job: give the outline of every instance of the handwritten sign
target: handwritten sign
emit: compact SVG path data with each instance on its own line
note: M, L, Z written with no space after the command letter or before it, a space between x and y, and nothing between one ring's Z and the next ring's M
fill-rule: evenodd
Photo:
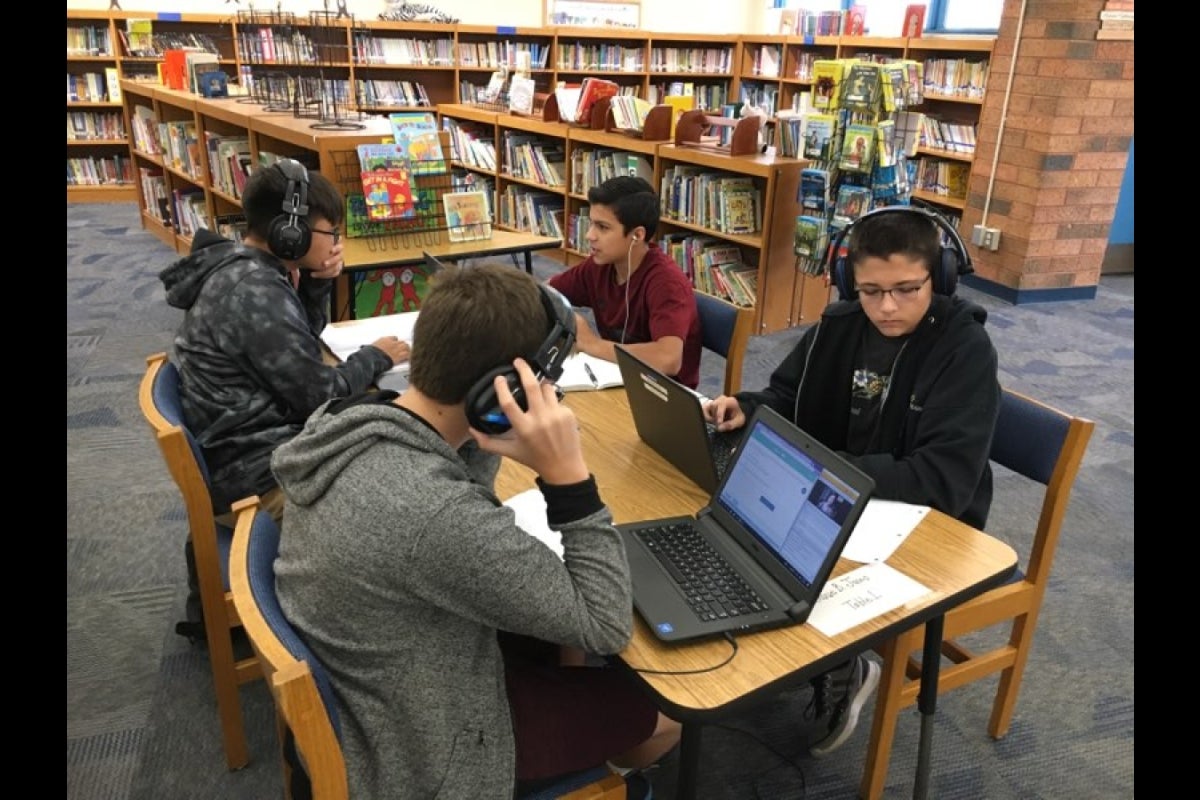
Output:
M832 637L854 626L906 604L929 593L928 588L882 562L864 565L829 582L821 594L807 622L826 636Z

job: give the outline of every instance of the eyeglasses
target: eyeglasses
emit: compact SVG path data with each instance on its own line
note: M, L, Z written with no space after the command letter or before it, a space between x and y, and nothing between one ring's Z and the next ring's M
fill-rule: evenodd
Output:
M899 304L915 300L922 287L930 280L931 276L927 274L925 278L915 285L906 285L894 287L890 289L882 289L873 287L859 288L857 290L860 297L863 301L876 302L881 302L885 295L889 295Z
M312 232L331 236L333 240L333 244L336 246L339 242L341 237L341 233L340 229L336 227L330 230L324 230L316 228L311 228Z

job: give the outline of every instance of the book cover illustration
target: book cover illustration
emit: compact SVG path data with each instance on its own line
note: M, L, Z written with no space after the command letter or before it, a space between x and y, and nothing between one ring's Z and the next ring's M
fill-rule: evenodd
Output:
M843 83L842 106L855 111L874 112L880 101L881 80L879 64L865 62L859 62L850 66Z
M836 143L835 135L838 123L836 115L816 113L808 116L805 132L804 148L803 153L805 158L824 162L831 161Z
M839 188L834 213L834 219L840 222L848 223L857 219L869 210L872 198L870 187L845 184Z
M840 87L844 68L842 61L826 59L817 59L813 64L812 72L813 80L811 92L811 107L818 111L830 111L837 107Z
M592 77L588 77L583 80L575 121L582 124L588 124L590 120L591 110L597 101L617 95L620 88L618 84L610 80Z
M401 148L412 163L411 170L415 175L444 172L447 166L434 112L406 111L390 113L388 118L391 125L394 144Z
M407 265L353 274L355 284L354 293L355 318L359 319L419 310L430 287L429 277L421 265Z
M847 172L869 173L872 168L877 134L874 126L857 123L847 124L838 166Z
M798 258L818 260L822 258L825 250L827 238L827 225L824 217L815 215L801 215L796 218L794 237L794 253Z
M865 19L867 8L866 4L852 4L846 14L843 35L854 36L862 36L866 34Z
M486 195L483 191L473 190L467 191L446 193L441 196L446 216L448 239L453 242L471 241L490 238L492 234L490 212Z
M752 234L758 231L756 201L755 195L751 192L741 191L722 193L723 212L721 222L721 230L728 233L737 234Z
M926 6L923 4L911 4L906 7L904 15L904 36L911 38L918 38L922 36L925 25Z
M801 171L800 184L800 198L801 206L805 214L815 216L824 216L828 210L829 202L829 174L827 170L816 168L806 168Z

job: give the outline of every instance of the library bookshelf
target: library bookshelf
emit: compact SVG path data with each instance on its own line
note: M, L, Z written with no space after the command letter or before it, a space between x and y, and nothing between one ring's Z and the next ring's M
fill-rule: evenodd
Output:
M168 196L186 194L212 220L240 212L238 194L214 176L206 146L199 147L193 164L176 163L174 155L139 146L133 118L171 123L204 143L206 138L245 139L253 166L280 155L294 156L323 171L331 169L332 152L389 136L386 114L418 105L435 110L444 129L447 120L488 141L495 152L491 164L468 158L454 162L455 171L489 187L498 213L508 197L534 193L548 195L549 214L562 228L562 259L568 266L584 258L587 200L578 165L602 152L628 153L658 188L665 167L686 164L748 176L764 193L763 229L753 236L711 234L734 241L758 272L755 302L758 332L769 332L815 320L831 295L822 280L795 271L791 251L792 228L797 209L794 183L805 162L762 155L736 157L679 147L667 138L647 141L613 130L522 116L469 103L498 65L514 69L527 51L538 92L547 92L560 81L577 82L589 75L614 79L627 92L656 103L666 93L691 90L701 107L713 108L738 100L745 86L774 97L776 109L787 108L812 85L803 68L815 58L848 58L863 52L925 60L950 59L986 61L995 37L877 37L690 34L555 26L524 28L346 19L324 22L345 44L345 57L324 65L329 74L349 88L347 110L367 126L359 130L313 130L309 120L239 98L202 98L157 84L158 58L129 54L121 35L130 20L150 19L155 31L207 37L233 87L244 76L277 66L248 51L247 25L235 15L68 10L67 29L90 29L105 48L68 50L68 77L116 68L122 100L115 103L108 95L68 101L68 126L72 111L118 112L126 137L69 143L67 153L126 161L128 183L68 186L68 202L136 201L142 210L143 225L178 251L187 252L191 237L158 212L140 177L144 170L159 179ZM557 184L515 169L504 147L513 139L564 161ZM982 97L926 93L924 110L960 121L977 122ZM961 210L966 200L916 191L913 198L943 211ZM922 147L923 157L971 163L971 153ZM529 216L496 214L499 228L525 229ZM687 231L687 224L664 219L662 231ZM773 49L763 70L762 47ZM295 27L304 31L310 20L295 19Z

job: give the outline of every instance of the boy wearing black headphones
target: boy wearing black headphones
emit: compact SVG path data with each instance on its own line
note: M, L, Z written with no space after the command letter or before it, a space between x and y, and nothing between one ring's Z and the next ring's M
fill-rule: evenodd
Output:
M509 266L486 264L469 268L447 267L437 272L416 323L409 386L403 395L387 391L332 401L316 411L300 435L276 449L272 465L286 496L286 531L275 566L282 609L330 672L341 707L343 742L351 797L392 798L401 786L407 796L509 800L535 784L608 761L633 768L649 765L675 744L680 731L623 672L605 667L563 665L559 646L600 654L618 653L630 640L633 625L630 575L624 548L582 455L577 420L552 386L575 340L575 313L561 295ZM562 532L563 557L523 530L492 490L501 455L535 471L551 528Z
M174 340L173 360L180 372L182 407L188 427L200 445L209 474L215 513L231 526L230 503L257 493L272 516L279 520L283 501L268 465L274 448L297 434L310 414L324 401L363 391L396 363L408 357L408 344L390 336L364 347L337 366L326 364L319 335L327 323L332 282L342 271L341 225L344 215L343 197L327 178L288 158L268 167L260 168L248 178L241 201L248 226L242 242L231 241L203 228L197 232L189 255L176 261L160 273L168 304L185 311ZM180 634L203 637L198 592L193 590L188 602L188 623L181 623ZM189 584L195 586L189 559Z
M773 373L764 390L719 397L706 404L706 416L723 431L741 427L759 404L765 403L850 460L876 481L876 497L930 506L982 530L992 499L992 475L988 458L1000 400L997 353L984 327L987 310L954 294L959 274L971 272L970 257L952 225L932 212L919 207L893 206L873 210L851 223L831 245L828 270L842 300L829 305ZM854 730L860 710L878 683L879 666L862 656L814 681L817 716L829 712L827 729L809 750L821 757L842 744ZM839 252L842 239L849 242L845 257ZM951 243L942 247L942 233Z
M621 344L640 359L692 389L698 386L702 343L699 317L692 285L679 266L654 241L659 215L659 198L648 182L639 177L617 176L589 189L589 225L586 235L587 258L575 266L548 279L574 306L591 308L596 325L596 333L580 318L577 349L600 359L616 362L614 344Z

